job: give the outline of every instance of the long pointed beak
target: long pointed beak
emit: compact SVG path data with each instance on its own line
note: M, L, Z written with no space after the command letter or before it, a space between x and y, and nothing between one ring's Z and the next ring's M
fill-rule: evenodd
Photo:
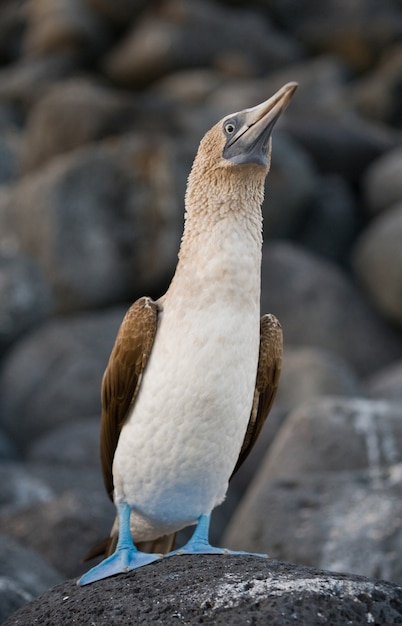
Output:
M285 85L270 98L264 102L256 106L227 117L224 121L224 128L228 129L231 124L234 128L233 135L229 135L223 154L224 158L235 164L254 163L268 165L268 158L269 142L272 130L276 122L287 107L298 85L295 81Z

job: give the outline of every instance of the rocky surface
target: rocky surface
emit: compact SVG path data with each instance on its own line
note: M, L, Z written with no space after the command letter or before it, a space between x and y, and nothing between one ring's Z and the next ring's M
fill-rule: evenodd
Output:
M323 396L347 396L354 397L362 395L362 385L357 374L347 361L326 350L309 346L307 347L285 349L283 357L281 382L277 395L277 402L287 410L296 408L308 401Z
M27 448L43 433L54 429L64 423L80 420L84 417L99 414L100 406L100 387L104 368L110 353L116 333L124 315L124 309L118 308L107 312L85 313L68 318L55 318L23 338L16 346L9 350L0 378L1 397L0 404L3 428L23 451Z
M332 573L255 557L235 557L188 556L167 559L129 574L108 579L86 587L77 587L74 579L59 585L21 609L4 622L4 626L30 626L35 622L44 626L67 625L74 621L80 624L111 624L118 626L133 622L137 624L191 624L238 625L247 623L286 626L293 624L330 624L334 626L377 624L398 625L402 620L402 587L383 581Z
M401 502L402 474L401 453L402 449L401 404L376 400L341 398L331 399L327 397L303 405L291 412L277 436L259 471L226 530L223 541L228 547L256 552L266 551L275 558L292 560L338 571L348 571L398 581L402 581L402 571L399 557L402 538L399 520L402 514Z
M52 289L57 311L63 312L109 305L132 296L137 289L154 288L166 278L166 267L172 264L174 257L173 249L179 238L177 223L178 204L174 190L174 177L170 167L174 148L160 140L156 142L139 135L120 138L85 147L54 159L42 169L25 176L10 192L4 202L1 217L2 231L0 244L25 251L42 269ZM131 272L134 266L137 273L135 284ZM157 183L153 184L155 171Z
M382 471L339 471L305 474L274 480L260 475L240 506L226 531L223 542L227 547L252 551L266 550L272 557L325 568L333 571L363 573L370 577L398 581L402 580L402 570L399 556L402 538L400 530L402 481L402 468L399 464Z
M292 243L276 241L265 243L263 250L262 275L263 288L262 299L262 310L269 311L276 315L282 324L286 345L302 347L306 345L323 348L345 359L361 375L367 375L401 357L402 345L399 334L380 317L353 280L338 266Z
M364 175L362 181L367 209L374 215L384 212L388 209L402 200L402 182L400 176L402 169L402 149L399 147L387 152L380 158L375 160L367 170Z
M104 492L97 455L100 381L120 321L129 303L140 295L160 296L173 274L183 221L183 201L187 176L201 136L222 115L259 103L290 79L300 82L296 97L275 130L271 170L264 203L264 246L262 311L275 313L283 325L285 344L282 383L274 410L252 455L233 480L226 502L215 511L211 532L213 542L221 542L224 533L234 548L246 544L293 562L384 577L402 584L400 535L402 340L401 266L402 140L400 81L402 62L402 12L399 0L326 2L326 11L317 13L315 3L250 2L243 0L73 0L5 0L0 5L0 531L7 541L6 564L0 571L0 620L62 577L78 576L85 568L79 558L107 533L115 513ZM350 581L343 605L362 608L366 623L386 623L369 608L378 605L378 597L347 604L353 585ZM318 611L314 602L303 602L294 586L289 610ZM338 607L332 580L322 588L328 610ZM38 585L27 584L25 563L37 563ZM231 607L219 605L219 620L229 623L224 615ZM175 571L169 561L151 572ZM264 609L282 601L283 587ZM300 570L287 570L296 582ZM204 620L213 619L206 606Z
M382 398L400 400L402 399L402 361L396 361L391 365L377 372L366 380L366 388L367 392L371 397L378 398Z
M35 597L63 580L63 576L53 568L35 552L18 544L5 535L0 535L0 548L2 556L0 567L0 623L23 604L30 601Z
M402 250L400 244L402 233L402 202L389 208L383 215L378 217L372 223L362 234L356 243L354 257L355 272L371 297L373 302L384 315L397 324L401 324L402 316L402 296L400 287L402 282Z

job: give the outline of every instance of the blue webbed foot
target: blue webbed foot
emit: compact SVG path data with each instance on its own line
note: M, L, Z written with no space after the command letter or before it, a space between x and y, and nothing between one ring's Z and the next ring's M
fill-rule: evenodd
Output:
M124 573L144 566L162 558L161 554L152 554L138 551L133 542L130 529L130 506L126 503L122 503L117 508L119 520L119 535L116 550L113 554L84 574L76 583L81 586L121 573Z
M184 546L165 555L167 557L176 555L195 554L208 554L231 555L241 555L256 556L264 558L268 558L266 554L251 553L240 551L234 551L222 548L215 547L210 544L208 538L210 519L210 515L203 515L198 519L198 523L192 536Z
M156 554L151 554L140 552L134 548L124 548L116 550L116 552L84 574L77 582L79 587L120 573L124 573L141 567L160 559L162 555Z

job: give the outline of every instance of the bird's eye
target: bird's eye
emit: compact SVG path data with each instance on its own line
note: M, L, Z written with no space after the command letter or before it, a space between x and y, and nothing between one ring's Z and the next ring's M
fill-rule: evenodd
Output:
M231 122L227 122L224 127L225 132L229 135L233 134L235 130L235 125Z

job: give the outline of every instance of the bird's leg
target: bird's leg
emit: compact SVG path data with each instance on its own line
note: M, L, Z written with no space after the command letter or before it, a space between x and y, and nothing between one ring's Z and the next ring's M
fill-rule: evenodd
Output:
M82 586L108 577L120 573L124 573L143 566L160 559L162 555L156 554L151 554L138 551L133 542L130 529L130 508L127 503L123 503L117 506L119 521L119 533L118 540L115 552L109 557L83 575L77 582L78 585Z
M165 557L188 554L217 554L240 555L252 555L266 558L267 554L258 554L239 551L232 551L227 549L215 547L210 544L208 539L210 522L211 515L201 515L198 519L197 525L189 541L182 547L165 555Z

